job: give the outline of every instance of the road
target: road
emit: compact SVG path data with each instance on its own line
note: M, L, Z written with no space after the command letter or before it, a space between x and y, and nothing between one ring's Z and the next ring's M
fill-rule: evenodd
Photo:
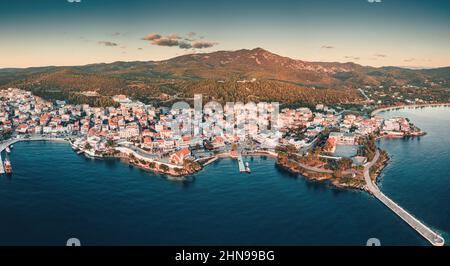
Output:
M145 151L133 145L121 144L118 145L120 146L131 150L135 153L147 159L153 160L160 159L158 155L156 154L152 154Z
M362 95L366 98L366 101L370 101L370 99L364 91L365 90L363 90L360 88L358 89Z
M364 177L368 191L372 193L376 191L380 191L378 187L373 183L370 177L370 168L379 160L380 154L379 150L377 149L376 153L373 160L366 165L364 171Z
M320 173L333 174L333 171L331 170L309 166L296 161L294 161L290 159L291 161L296 163L301 167L309 171L317 172Z
M326 169L309 166L305 164L295 161L291 159L290 160L291 162L295 162L296 163L301 167L309 171L310 171L327 174L332 174L335 172L332 170ZM342 173L345 175L352 174L355 172L352 170L347 170ZM294 155L300 156L302 155L298 153Z

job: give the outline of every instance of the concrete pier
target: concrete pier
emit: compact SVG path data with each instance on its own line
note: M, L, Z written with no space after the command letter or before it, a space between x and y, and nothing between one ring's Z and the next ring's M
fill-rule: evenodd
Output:
M1 156L1 151L0 154L0 174L4 174L5 173L3 160Z
M240 154L238 155L238 159L239 171L242 172L246 172L246 169L244 164L242 155Z
M4 150L12 144L17 142L18 141L10 140L6 140L8 141L1 142L0 145L0 174L5 174L4 163L1 154Z
M429 242L434 246L443 246L445 242L444 238L425 225L409 213L380 191L377 185L371 180L369 171L372 166L377 162L380 156L380 152L378 150L374 159L370 163L366 165L364 173L364 177L366 182L366 189L391 210Z

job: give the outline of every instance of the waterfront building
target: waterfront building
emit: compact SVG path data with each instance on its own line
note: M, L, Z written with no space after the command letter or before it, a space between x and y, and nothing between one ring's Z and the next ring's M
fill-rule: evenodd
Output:
M178 151L175 152L170 155L170 162L177 165L181 165L185 162L183 161L188 158L191 154L190 150L187 148L183 148Z
M356 141L356 135L351 133L335 132L331 132L329 136L329 138L334 139L337 146L338 145L355 145Z

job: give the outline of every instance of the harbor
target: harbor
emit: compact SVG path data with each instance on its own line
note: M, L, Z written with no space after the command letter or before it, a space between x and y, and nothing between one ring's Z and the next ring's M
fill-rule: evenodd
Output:
M49 141L64 142L68 141L62 138L49 137L41 136L31 136L27 138L16 138L7 140L0 143L0 174L4 174L11 175L13 171L13 167L10 159L8 154L12 153L11 152L11 149L15 143L26 141ZM5 157L3 160L2 153L5 152Z

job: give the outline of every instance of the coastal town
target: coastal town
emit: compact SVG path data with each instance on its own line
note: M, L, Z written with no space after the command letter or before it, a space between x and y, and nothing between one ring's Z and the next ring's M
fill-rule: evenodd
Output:
M399 117L387 119L340 112L321 104L316 106L314 112L310 108L282 109L274 122L269 114L277 108L264 102L263 109L270 111L259 117L255 123L248 123L241 129L232 127L231 131L214 130L215 125L206 127L202 134L185 133L173 127L178 124L177 116L183 115L178 111L164 107L148 105L130 99L124 95L113 96L119 107L92 107L86 104L74 105L60 100L48 101L23 90L11 88L0 91L0 132L3 139L27 140L38 136L44 139L56 139L69 141L76 153L92 158L118 158L130 164L146 170L181 178L199 171L214 160L227 157L237 159L240 172L251 172L251 168L244 160L245 156L267 156L277 158L277 165L312 179L329 180L336 186L359 188L363 189L365 184L363 174L364 165L372 160L377 149L374 142L377 137L413 137L425 134L405 118ZM230 113L238 119L244 120L254 115L260 105L245 113L235 107ZM384 151L382 162L372 175L374 180L388 158ZM276 130L260 130L260 124L277 124ZM4 165L12 173L11 162L6 157ZM195 112L191 107L187 113Z

